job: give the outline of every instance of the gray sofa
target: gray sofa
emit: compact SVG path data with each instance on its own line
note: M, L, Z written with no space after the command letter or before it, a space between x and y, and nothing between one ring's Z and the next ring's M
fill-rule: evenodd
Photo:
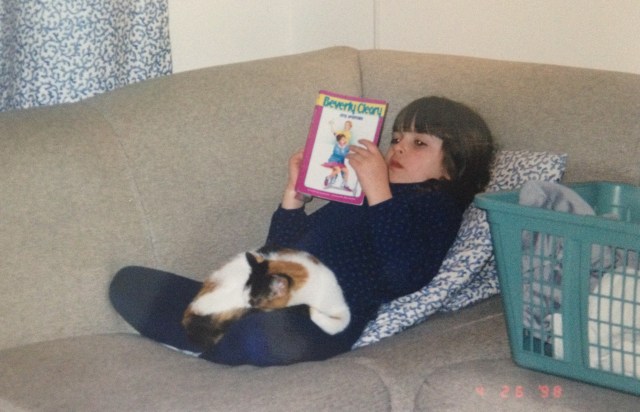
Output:
M636 410L640 397L519 368L511 360L499 296L457 312L437 315L403 333L326 361L268 368L221 366L178 353L137 335L110 307L107 294L110 279L120 267L133 264L150 266L201 279L230 256L261 244L285 182L287 160L292 150L304 144L315 96L320 88L389 100L389 120L409 101L422 95L442 95L471 104L486 118L502 148L569 153L566 181L615 180L640 185L640 75L554 66L380 50L359 50L337 47L309 53L191 71L139 83L74 104L0 113L0 410L55 411L311 411L322 410L359 411ZM542 397L544 387L558 389L557 396ZM382 146L386 147L391 121L386 122Z

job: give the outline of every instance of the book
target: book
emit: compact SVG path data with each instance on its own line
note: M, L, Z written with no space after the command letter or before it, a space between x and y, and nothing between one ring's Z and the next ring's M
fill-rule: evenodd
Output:
M362 205L365 196L359 183L357 175L345 157L348 153L351 145L358 145L359 140L366 139L378 144L388 104L384 100L348 96L323 90L319 92L315 105L298 178L296 182L296 191L303 195L357 205Z

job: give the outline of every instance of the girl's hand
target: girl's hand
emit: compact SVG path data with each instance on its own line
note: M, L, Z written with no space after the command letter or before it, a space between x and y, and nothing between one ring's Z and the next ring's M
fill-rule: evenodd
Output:
M357 175L363 190L367 198L369 205L374 205L392 198L388 173L388 168L384 157L377 146L369 140L362 139L358 141L363 147L352 145L350 148L350 152L347 156L351 164Z
M304 149L302 148L296 151L289 159L288 166L288 172L287 189L294 190L298 177L303 157L303 153Z
M285 209L296 209L303 206L304 202L295 190L295 187L303 157L303 149L299 149L290 157L288 165L288 174L287 185L284 192L281 206Z

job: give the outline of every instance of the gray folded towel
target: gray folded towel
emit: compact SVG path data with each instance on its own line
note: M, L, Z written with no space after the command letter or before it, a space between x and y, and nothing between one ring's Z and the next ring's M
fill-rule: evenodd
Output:
M571 213L581 215L595 215L593 208L580 196L573 190L563 185L557 183L540 181L528 181L522 185L519 197L519 202L521 205L537 207L558 211Z

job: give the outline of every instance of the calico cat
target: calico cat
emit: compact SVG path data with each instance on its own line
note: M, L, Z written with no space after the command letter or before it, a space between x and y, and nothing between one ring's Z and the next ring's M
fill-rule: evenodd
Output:
M335 334L344 330L350 322L350 312L340 287L333 272L313 256L305 252L288 249L263 248L253 252L241 253L219 269L215 271L205 280L202 288L184 312L182 323L191 339L196 343L207 349L215 345L222 337L229 326L235 321L250 312L260 310L266 311L281 308L301 305L306 308L311 320L328 334Z

